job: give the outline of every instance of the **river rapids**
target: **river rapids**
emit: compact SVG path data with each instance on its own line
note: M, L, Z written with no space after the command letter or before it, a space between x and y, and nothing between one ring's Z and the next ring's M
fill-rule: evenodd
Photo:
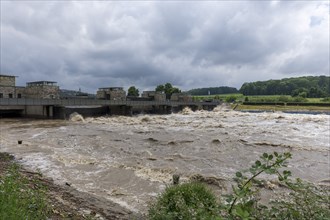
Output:
M40 170L45 176L53 178L56 183L61 184L69 183L78 190L90 193L113 201L135 212L145 213L148 208L148 203L172 181L172 175L179 174L182 182L196 178L204 181L209 184L218 186L219 190L226 191L232 179L236 172L248 168L265 152L291 152L294 158L289 161L289 168L295 176L319 184L329 182L330 115L289 114L280 112L270 113L246 113L235 111L229 111L218 107L212 111L200 111L192 112L188 108L177 114L163 115L141 115L130 117L119 116L88 118L76 121L16 119L0 119L0 151L12 153L25 166L34 170ZM22 144L18 144L18 140L22 140Z

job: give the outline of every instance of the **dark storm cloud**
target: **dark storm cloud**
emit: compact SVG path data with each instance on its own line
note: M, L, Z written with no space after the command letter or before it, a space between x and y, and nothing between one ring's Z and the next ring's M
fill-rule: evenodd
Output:
M73 2L7 1L1 3L1 73L19 75L18 83L22 85L27 81L40 80L56 80L62 88L82 89L94 93L99 87L112 86L128 87L134 85L141 89L154 89L156 85L169 82L183 89L207 86L217 86L226 85L240 87L243 82L310 74L329 74L329 3L320 1L311 2L287 1L257 1L182 2Z

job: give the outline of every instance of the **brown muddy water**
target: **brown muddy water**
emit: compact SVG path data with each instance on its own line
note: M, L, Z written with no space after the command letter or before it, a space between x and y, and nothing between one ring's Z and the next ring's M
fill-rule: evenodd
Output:
M289 164L289 168L295 177L299 177L315 183L329 183L330 115L291 114L281 113L245 113L233 111L225 111L220 107L211 112L207 111L192 112L186 108L182 113L167 115L142 115L131 117L116 116L110 117L88 118L79 122L51 120L0 119L0 151L12 153L27 167L35 170L39 169L44 175L53 178L57 184L69 183L78 190L90 193L113 201L135 212L145 213L148 208L148 203L171 182L172 174L180 174L182 181L197 178L217 187L221 191L226 191L236 171L247 168L265 152L292 152L293 158ZM22 144L18 144L18 140L22 140Z

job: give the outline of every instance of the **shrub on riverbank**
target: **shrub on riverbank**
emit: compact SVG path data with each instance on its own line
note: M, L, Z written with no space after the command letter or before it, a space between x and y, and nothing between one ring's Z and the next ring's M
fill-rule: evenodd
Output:
M152 205L149 211L149 218L154 220L173 219L216 219L219 215L219 211L217 203L216 198L210 190L200 183L192 182L194 183L187 183L180 185L175 185L167 188L163 194L161 194L156 203Z
M234 179L237 184L233 187L233 193L223 196L221 203L217 205L215 197L209 190L207 193L200 193L197 200L194 187L197 183L186 183L180 186L175 185L167 188L164 193L159 196L155 204L152 205L149 211L149 216L151 220L162 219L169 219L173 220L180 219L228 219L232 220L241 219L245 220L262 219L266 220L271 219L282 219L293 220L297 219L306 220L323 220L330 219L330 213L329 206L330 198L328 190L303 181L299 179L291 180L291 171L283 170L287 165L287 160L291 158L291 154L287 153L279 154L275 152L271 154L264 153L250 168L243 172L237 172ZM276 195L277 199L270 202L268 206L260 204L258 194L259 188L265 182L256 178L263 173L277 176L279 182L281 186L285 187L287 192L281 196ZM205 198L212 198L211 203L206 203L202 201L210 201ZM189 213L198 213L198 215L189 215ZM198 201L203 205L195 205ZM199 187L206 189L203 185L200 185ZM191 204L189 201L195 201Z

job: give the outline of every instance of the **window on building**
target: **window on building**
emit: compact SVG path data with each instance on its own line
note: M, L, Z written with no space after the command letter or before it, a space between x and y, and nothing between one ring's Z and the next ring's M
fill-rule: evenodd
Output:
M0 93L0 98L3 98L3 93Z
M13 94L9 93L11 94L8 94L9 98L13 98Z
M19 92L19 94L17 94L17 98L22 98L22 96Z

